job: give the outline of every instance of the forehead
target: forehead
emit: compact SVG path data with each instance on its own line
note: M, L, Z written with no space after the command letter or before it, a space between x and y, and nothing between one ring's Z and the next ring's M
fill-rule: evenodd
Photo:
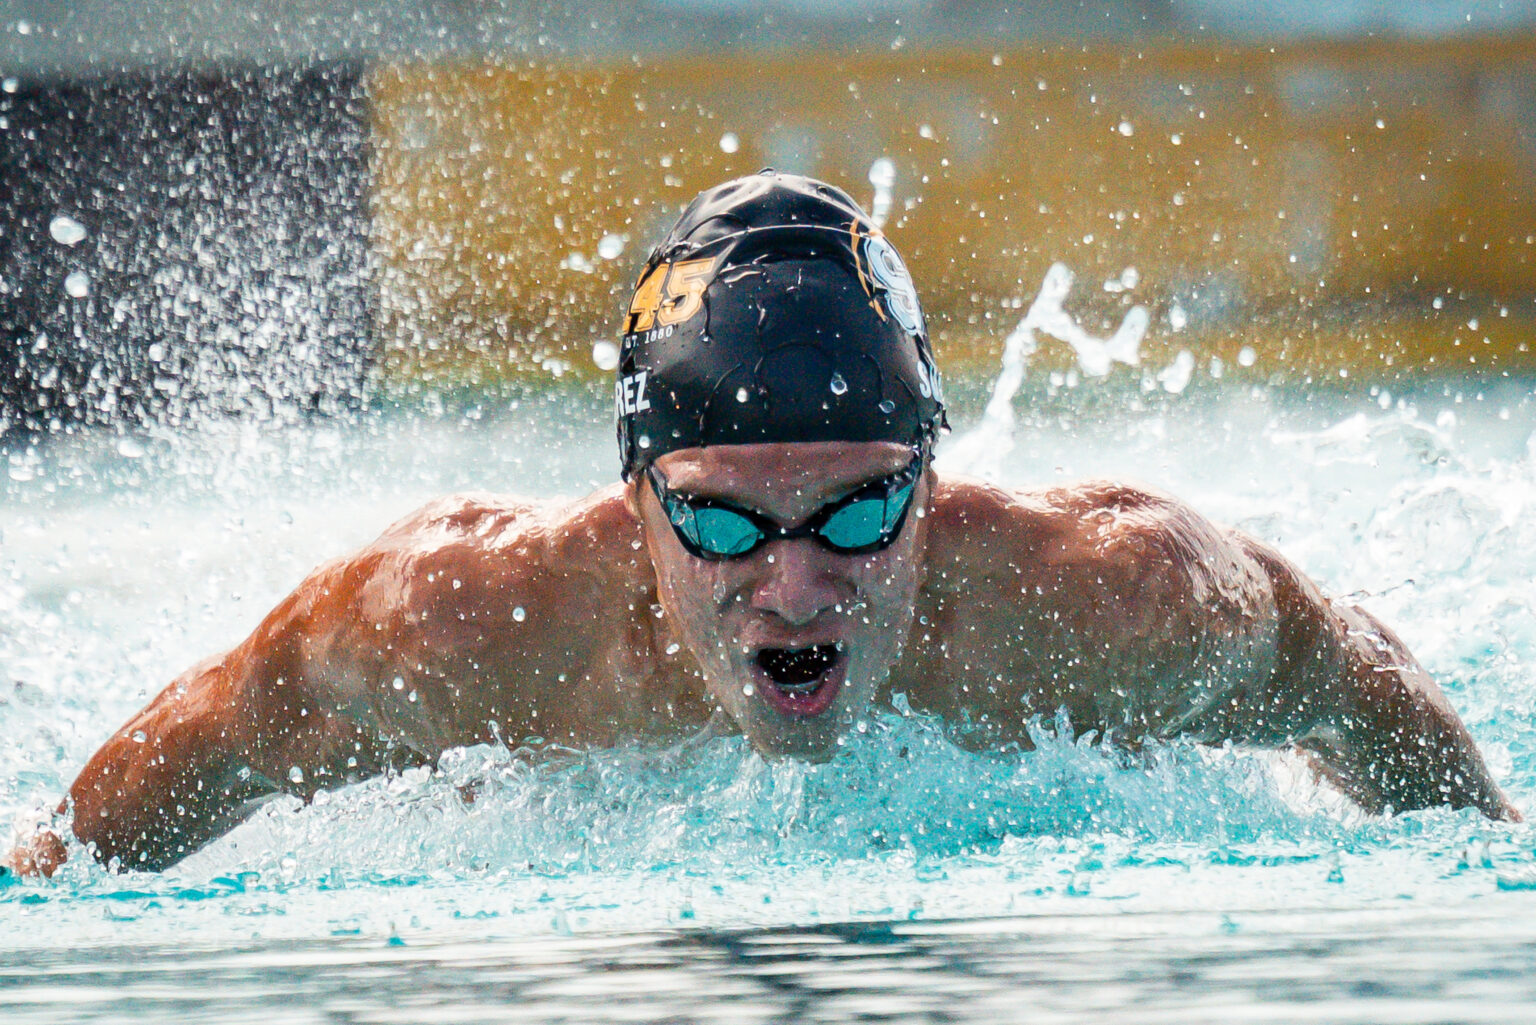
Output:
M680 450L660 457L656 462L671 488L708 496L754 496L770 492L800 493L812 498L840 493L852 486L892 474L904 468L912 459L912 449L897 442L816 442L713 446Z

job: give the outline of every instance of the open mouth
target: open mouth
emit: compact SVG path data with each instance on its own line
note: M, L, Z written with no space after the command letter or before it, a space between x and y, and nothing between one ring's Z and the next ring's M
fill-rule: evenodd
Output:
M763 648L757 654L754 661L769 685L765 697L783 712L799 715L814 715L826 710L831 704L840 686L843 655L841 644L831 643L799 648Z

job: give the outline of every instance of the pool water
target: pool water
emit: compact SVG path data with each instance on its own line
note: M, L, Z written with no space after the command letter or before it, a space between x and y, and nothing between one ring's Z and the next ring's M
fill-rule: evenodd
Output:
M7 1022L123 1020L446 1021L1529 1021L1536 996L1536 833L1440 809L1383 819L1363 816L1285 755L1167 743L1134 756L1101 748L1046 719L1028 756L960 751L897 696L826 765L765 764L734 737L678 747L579 752L544 746L454 751L440 765L322 795L311 808L279 798L228 836L161 875L112 875L79 857L50 881L0 882L0 1016ZM576 496L617 477L606 386L564 383L285 427L210 423L196 432L66 435L8 452L0 486L0 810L19 829L54 802L102 739L189 663L237 642L314 564L368 540L390 521L442 492L467 488L545 497ZM1246 375L1180 367L1174 377L1118 366L1103 378L1025 378L1012 445L971 468L1017 486L1103 475L1149 483L1277 546L1333 593L1349 593L1394 626L1445 687L1517 805L1536 813L1536 442L1531 381L1455 379L1310 390L1265 387L1262 364ZM985 407L989 377L950 381L955 453Z

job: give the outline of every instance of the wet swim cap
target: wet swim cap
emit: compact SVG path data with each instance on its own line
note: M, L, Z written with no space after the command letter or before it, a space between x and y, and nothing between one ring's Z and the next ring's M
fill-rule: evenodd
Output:
M853 199L841 190L806 177L768 171L715 186L694 199L645 265L625 319L616 386L619 442L625 480L666 452L707 445L844 440L920 444L946 425L942 395L915 289L900 256Z

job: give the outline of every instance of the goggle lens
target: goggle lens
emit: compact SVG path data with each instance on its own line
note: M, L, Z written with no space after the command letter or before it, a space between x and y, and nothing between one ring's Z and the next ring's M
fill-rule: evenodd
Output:
M746 556L772 538L811 537L838 553L863 553L887 548L899 533L911 503L921 458L920 453L906 469L886 480L873 482L836 502L827 504L801 528L784 528L755 513L718 500L685 498L670 491L656 468L648 468L648 476L678 537L690 552L704 559L721 560Z
M701 509L689 509L687 518L691 523L690 539L699 547L713 554L728 558L747 554L763 541L765 535L749 519L732 510L716 507L709 507Z

